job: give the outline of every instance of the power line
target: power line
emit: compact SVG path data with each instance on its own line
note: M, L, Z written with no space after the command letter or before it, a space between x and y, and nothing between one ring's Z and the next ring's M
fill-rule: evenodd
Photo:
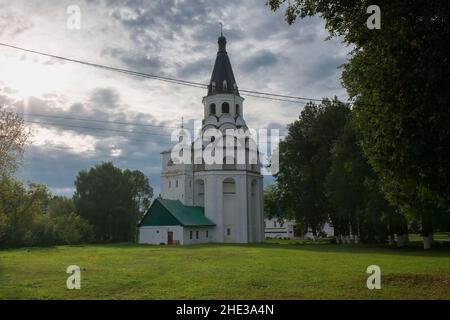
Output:
M73 117L51 115L43 114L29 113L17 112L15 113L24 116L51 118L79 121L93 122L100 123L107 123L123 125L137 126L148 127L167 128L172 129L176 129L181 127L172 126L160 125L131 122L126 122L107 120L90 119Z
M301 104L306 104L310 102L311 101L295 101L286 99L278 98L274 98L266 96L262 96L253 94L248 94L248 93L244 95L247 96L259 98L268 100L279 101L292 103Z
M125 122L106 120L91 119L72 117L42 114L30 113L17 112L15 113L24 116L39 117L59 119L66 120L81 121L101 123L110 124L116 124L130 126L138 126L163 128L174 129L182 129L181 127L161 125L147 124L138 123L134 122ZM288 130L286 128L266 128L271 129ZM184 129L191 131L194 129L188 128L184 127ZM24 119L24 121L32 122L30 120ZM126 131L129 132L133 131Z
M74 125L57 123L47 122L38 121L26 120L26 119L23 121L30 123L49 125L70 128L79 128L89 130L110 131L119 133L136 134L153 135L171 137L171 135L165 134L156 133L145 131L131 131L115 129L108 128L92 127Z
M81 60L64 57L43 52L24 48L3 43L0 43L0 45L6 47L26 52L45 56L65 61L72 62L116 72L157 80L176 84L204 89L208 88L207 84L179 79L171 77L159 76L151 74L120 68L113 67L104 65ZM274 97L287 99L282 101L296 103L300 101L313 101L322 102L323 99L312 98L296 96L285 95L251 90L239 89L241 93L246 93L246 95L252 96L259 95L258 98L267 98ZM287 100L288 99L300 100L299 101ZM273 98L269 100L274 100Z
M164 134L146 131L132 131L116 129L109 128L93 127L84 126L67 124L50 122L40 121L36 121L25 119L24 121L28 123L56 126L68 128L77 128L89 130L104 131L116 132L117 133L136 134L153 135L167 137L172 137L172 135L170 134ZM285 128L267 128L269 129L288 130ZM107 124L107 121L103 121L106 122Z

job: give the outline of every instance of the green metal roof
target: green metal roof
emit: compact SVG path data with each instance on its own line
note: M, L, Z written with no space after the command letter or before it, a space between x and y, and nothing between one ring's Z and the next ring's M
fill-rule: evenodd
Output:
M186 206L182 204L179 200L170 200L159 198L157 198L147 212L138 226L170 226L174 225L189 226L215 226L215 224L204 215L204 210L202 207Z

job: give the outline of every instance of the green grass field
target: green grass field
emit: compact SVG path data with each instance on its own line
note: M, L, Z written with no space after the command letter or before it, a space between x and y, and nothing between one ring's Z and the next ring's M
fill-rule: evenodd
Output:
M256 245L151 246L130 244L72 246L14 249L0 251L0 299L403 299L450 299L450 250L443 248L424 251L419 248L398 249L362 245L296 244L285 242ZM382 290L368 290L366 286L366 267L373 264L380 265ZM67 266L74 264L81 267L81 290L67 290L65 281L69 275L65 273Z

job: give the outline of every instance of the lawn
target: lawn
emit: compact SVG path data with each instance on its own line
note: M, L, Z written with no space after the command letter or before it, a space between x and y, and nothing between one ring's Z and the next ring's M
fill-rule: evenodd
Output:
M15 249L0 251L0 299L403 299L450 299L450 250L443 248L424 251L419 248L397 249L363 245L305 244L294 244L286 242L255 245L229 245L151 246L131 244L71 246ZM81 290L67 290L66 285L66 267L73 264L81 266ZM381 290L368 290L366 286L366 267L375 264L381 267Z

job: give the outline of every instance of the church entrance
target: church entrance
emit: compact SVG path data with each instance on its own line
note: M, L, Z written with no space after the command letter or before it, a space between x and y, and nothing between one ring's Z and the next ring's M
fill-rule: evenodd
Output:
M173 233L172 231L168 231L168 242L169 246L171 244L173 244Z

